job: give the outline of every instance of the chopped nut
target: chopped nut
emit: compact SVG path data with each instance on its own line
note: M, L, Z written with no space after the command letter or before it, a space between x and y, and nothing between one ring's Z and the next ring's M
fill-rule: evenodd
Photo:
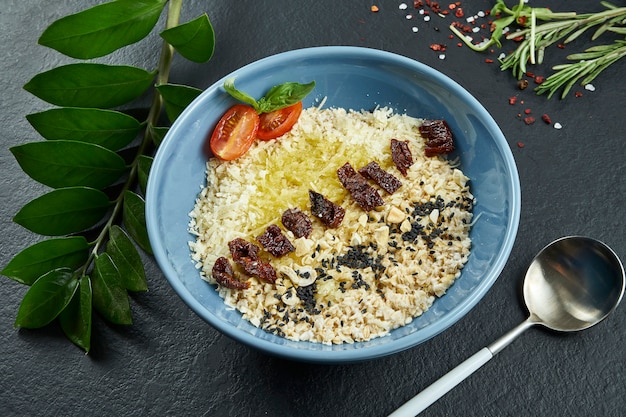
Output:
M387 222L397 224L402 222L406 218L405 213L401 210L394 206L392 206L389 211L387 215Z

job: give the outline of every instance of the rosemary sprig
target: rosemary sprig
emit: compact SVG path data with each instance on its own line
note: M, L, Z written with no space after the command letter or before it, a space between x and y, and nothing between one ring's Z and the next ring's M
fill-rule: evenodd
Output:
M626 55L626 40L616 40L613 44L596 46L588 49L581 53L569 55L567 58L571 60L576 60L579 62L557 65L553 67L556 72L548 77L543 83L538 86L535 90L537 94L542 94L547 93L549 98L562 87L564 87L560 98L564 98L575 84L582 78L580 84L584 85L588 84L593 80L606 68Z
M601 25L592 37L592 41L606 31L626 23L626 7L621 8L611 8L602 12L587 14L575 14L569 18L562 20L539 24L532 17L532 12L529 26L522 30L510 33L506 37L506 39L524 38L513 52L501 60L501 69L506 70L510 69L519 80L526 73L527 63L536 64L542 64L547 47L561 41L565 44L571 42L587 31L596 26Z
M511 8L506 7L503 0L498 0L490 12L498 18L493 22L491 39L476 46L451 24L450 29L468 46L475 51L484 51L494 44L500 47L505 28L515 23L521 30L508 33L504 38L508 40L521 40L513 52L500 60L502 70L510 70L517 79L521 79L527 71L527 64L543 64L546 48L556 43L570 43L591 29L596 28L591 38L592 42L605 32L612 32L622 36L626 34L626 7L617 7L607 2L600 2L607 10L595 13L578 14L574 12L554 13L544 8L535 8L525 5L523 0ZM613 44L594 46L581 53L568 55L567 59L580 62L557 65L553 68L556 72L548 77L544 82L535 89L537 94L548 93L548 99L561 88L565 88L560 98L565 97L575 83L580 80L582 84L586 84L597 77L604 69L626 55L626 35L623 40L616 40Z

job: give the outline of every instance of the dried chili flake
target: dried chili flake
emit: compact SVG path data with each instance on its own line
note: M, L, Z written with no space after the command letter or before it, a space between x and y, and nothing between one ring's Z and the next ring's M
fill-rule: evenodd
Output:
M414 0L413 4L416 9L423 7L424 4L422 0Z
M535 74L529 71L528 70L525 74L526 76L530 78L534 78L535 76Z
M524 122L528 125L534 124L536 120L533 116L529 116L524 118Z
M555 46L557 46L557 48L561 49L565 49L565 44L561 43L559 43Z
M488 63L492 63L495 61L492 59L487 58L486 60L485 58L485 62Z
M531 114L531 109L528 108L524 110L524 113L527 115Z
M513 96L508 99L510 105L512 105L516 104L517 100L517 96Z
M543 114L542 116L542 120L546 123L549 124L553 123L551 121L551 119L548 114Z
M576 96L574 97L582 97L583 93L582 95L582 92L578 91L576 91L574 95Z
M520 148L522 148L526 145L524 143L520 141L521 142L517 142L517 146Z
M520 16L516 19L518 24L521 26L525 26L527 22L527 17L523 15L521 16Z
M457 18L461 18L464 17L464 13L463 9L459 7L455 11L455 15Z
M545 81L545 77L543 76L538 76L540 75L536 76L535 75L534 82L537 84L541 84Z
M371 7L371 11L375 13L379 11L379 7L375 5L372 5Z
M438 51L445 52L446 50L446 46L442 44L431 44L430 47L433 51Z
M448 8L451 10L455 9L457 6L456 4L452 3L448 5Z

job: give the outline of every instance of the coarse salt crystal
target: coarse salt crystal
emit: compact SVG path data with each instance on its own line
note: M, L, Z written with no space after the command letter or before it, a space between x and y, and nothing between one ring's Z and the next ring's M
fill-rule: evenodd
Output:
M480 31L480 27L474 27L473 29L472 27L472 32L475 33L479 32Z
M439 57L440 60L444 60L445 58L445 54L440 54Z
M409 20L413 18L413 15L412 14L408 14L407 16L406 14L406 19Z
M420 9L419 12L420 15L423 15L424 14L424 10L422 9Z
M416 26L412 27L412 31L415 33L419 32L418 31L418 27L414 27Z
M485 16L485 12L483 11L479 11L477 14L478 17L483 17Z
M476 19L472 16L468 17L466 19L467 24L468 23L473 23L475 20Z
M430 22L430 16L426 15L428 16L424 16L424 21L428 22L429 20Z
M562 127L563 126L559 123L558 122L554 123L553 127L556 129L561 129Z
M407 5L406 3L402 3L399 5L399 9L402 10L406 10L408 6Z
M507 56L506 55L505 53L501 53L498 57L498 59L503 59Z
M591 84L587 84L584 86L585 90L590 91L595 91L595 87Z

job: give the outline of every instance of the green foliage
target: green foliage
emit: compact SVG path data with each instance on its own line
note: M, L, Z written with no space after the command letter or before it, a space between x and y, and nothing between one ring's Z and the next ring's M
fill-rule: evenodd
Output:
M26 116L29 122L37 131L40 135L49 140L72 140L96 144L111 150L116 151L128 146L137 136L144 125L132 117L121 112L105 109L83 108L67 108L54 108L38 113L31 114Z
M202 63L210 60L214 52L215 33L207 15L205 14L196 19L187 23L166 30L161 32L161 36L179 52L184 57L193 62Z
M165 44L154 51L161 57L157 67L149 70L127 65L113 65L91 62L78 62L49 69L35 76L23 86L25 90L56 107L25 116L44 140L27 143L10 149L23 171L36 181L53 189L31 201L15 214L13 221L37 234L52 237L21 250L0 272L15 281L29 286L18 309L15 326L27 328L42 327L57 319L67 338L87 353L91 350L92 310L114 324L127 325L132 323L129 292L147 291L148 285L140 251L152 254L145 221L145 195L152 159L151 155L165 137L169 126L158 126L163 104L172 120L201 92L196 88L166 84L174 50L193 62L206 62L213 56L215 35L206 13L187 23L178 24L183 0L113 0L62 18L52 23L40 37L39 43L77 60L88 60L106 55L142 40L153 31L159 21L166 22L161 34ZM148 92L156 95L146 120L140 121L124 112L124 107L131 107L133 101ZM167 18L160 18L168 3Z
M172 123L195 98L199 96L202 91L192 87L182 85L168 84L163 84L156 87L163 98L166 112L168 118Z

